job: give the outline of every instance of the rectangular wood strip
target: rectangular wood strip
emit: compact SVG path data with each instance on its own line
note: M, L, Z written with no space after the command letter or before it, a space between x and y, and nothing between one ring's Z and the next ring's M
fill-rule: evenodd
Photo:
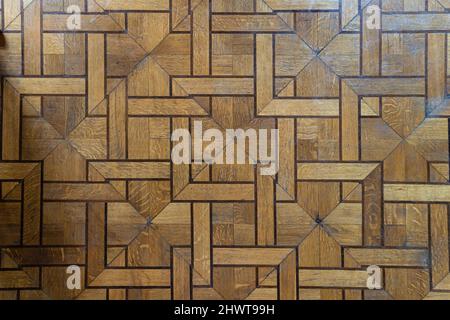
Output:
M210 29L209 17L210 7L209 9L210 1L201 1L194 11L192 19L193 19L193 33L192 37L193 53L193 75L210 75L210 66L209 62L210 58Z
M218 78L212 77L210 78L175 78L174 81L178 84L188 93L194 95L246 95L253 94L254 87L253 83L253 79L249 78Z
M431 254L432 274L433 286L437 286L445 277L447 277L450 271L449 260L449 249L448 226L448 206L441 204L432 204L430 207L430 220L431 242Z
M41 21L40 17L41 9L41 1L34 1L27 8L24 12L24 30L23 34L24 40L24 75L41 75L41 31Z
M286 259L281 263L279 267L280 287L280 300L297 300L297 273L298 275L297 268L297 256L295 251L290 253Z
M20 117L20 97L18 93L9 82L5 82L3 95L2 122L2 160L19 160L20 152L19 148L20 144L19 142L20 136L20 126L21 122Z
M434 31L440 31L444 32L450 28L450 14L446 13L398 13L396 14L388 14L382 15L382 19L383 31L394 31L398 32L407 31L421 32Z
M193 203L193 225L194 235L193 243L194 261L193 263L195 271L203 278L208 286L211 282L211 232L211 218L210 205L206 203Z
M82 32L124 32L124 27L116 21L124 20L124 15L122 19L117 18L113 19L108 15L102 15L102 14L95 16L88 14L80 14L81 25L81 29L76 30ZM42 24L44 32L68 32L73 31L68 28L67 19L70 16L67 14L43 14Z
M107 216L105 203L98 202L100 203L88 203L87 208L87 239L88 243L87 262L87 276L90 283L96 279L103 271L106 265L106 259L104 247L106 245L105 240L105 224Z
M450 185L438 185L416 184L384 184L384 201L394 201L427 202L450 202Z
M105 36L102 34L89 34L88 37L88 111L91 113L105 98Z
M224 14L216 15L216 14L212 16L212 31L215 32L255 32L259 31L268 32L282 32L291 31L288 25L277 15L247 15L243 14L239 15L222 15Z
M191 291L190 289L192 280L191 277L191 270L190 266L185 259L178 254L174 254L173 259L173 299L180 300L190 300L191 296Z
M427 267L429 263L428 260L428 252L424 249L404 249L364 248L351 248L346 250L357 262L363 265L391 266L418 267Z
M275 244L275 236L274 232L275 228L275 219L274 192L275 184L272 176L264 175L258 175L257 178L256 188L257 192L257 226L258 230L257 234L258 236L257 243L262 246Z
M7 249L8 254L19 264L25 266L50 265L70 265L74 264L81 265L85 264L85 247L23 247L21 248L17 248Z
M291 249L281 248L213 248L213 261L215 265L263 265L267 266L280 264L292 251Z
M169 0L135 0L131 1L115 0L95 0L102 8L109 10L144 10L148 11L157 10L169 10Z
M127 130L128 126L127 115L127 109L126 86L125 82L121 82L118 86L109 96L108 100L109 112L109 128L109 146L108 150L110 159L126 159L127 155Z
M425 95L425 83L424 79L418 78L371 78L355 79L345 79L346 83L359 95L364 96L369 96L374 95L378 96L395 95Z
M278 183L283 190L293 199L295 199L296 183L296 176L295 157L296 159L295 150L295 128L296 124L294 119L279 119L278 122L279 136L280 148L279 152L280 156L279 163L278 179Z
M290 117L335 117L339 116L339 99L275 99L270 102L258 115L264 116L281 117L285 116Z
M41 230L40 226L41 220L41 192L42 184L41 165L37 165L23 181L23 224L22 241L24 245L39 245L41 240L40 237Z
M271 79L273 78L273 70L272 66L273 62L273 52L272 43L273 39L272 35L268 34L261 34L256 36L256 50L257 54L256 75L256 88L257 94L256 98L258 111L260 112L272 101L273 97L273 84Z
M86 93L85 80L84 78L45 78L8 78L8 80L14 88L22 94L34 95L35 94L58 95L83 95Z
M0 287L7 289L24 288L35 288L39 285L31 279L24 271L18 270L6 271L0 272Z
M274 10L339 10L339 0L265 0L268 5Z
M49 201L57 200L60 201L93 201L97 202L114 201L123 201L123 197L109 183L44 183L44 200Z
M91 284L92 287L102 287L106 286L117 287L144 287L153 286L157 287L168 286L170 285L170 270L166 269L105 269Z
M201 107L195 100L187 98L176 98L172 99L156 98L151 98L147 99L128 99L128 115L133 116L141 116L145 115L150 116L154 115L161 116L187 116L192 115L203 116L207 115L206 110Z
M446 34L428 34L428 47L427 84L427 111L432 112L434 108L438 107L443 104L444 101L447 96L445 64L446 66Z
M188 200L189 201L250 201L254 200L254 188L253 184L199 184L191 184L184 189L176 198L176 200L184 201Z
M341 141L342 147L342 160L347 161L355 161L359 160L360 144L359 130L360 126L360 109L358 97L352 89L343 81L341 84L342 89L341 124L341 131L345 133L342 137Z
M101 175L107 179L168 179L170 176L170 162L131 162L123 161L115 162L111 161L109 162L92 162L91 164Z

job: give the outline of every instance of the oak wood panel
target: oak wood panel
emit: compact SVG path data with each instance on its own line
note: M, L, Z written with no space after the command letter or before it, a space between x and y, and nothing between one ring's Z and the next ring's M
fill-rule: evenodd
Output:
M0 26L5 43L0 46L1 106L0 212L0 299L168 299L183 300L206 299L342 299L449 299L450 281L448 228L449 190L449 137L448 64L449 1L347 0L2 0L0 10ZM174 164L171 150L180 143L210 145L200 138L209 128L218 134L233 129L278 130L278 171L268 176L262 175L263 158L244 164L203 162L201 152L183 150L186 163ZM367 266L381 267L381 290L367 290ZM69 290L66 285L68 265L80 266L81 290ZM70 30L68 5L80 5L80 28ZM373 28L367 6L381 6L381 28ZM264 152L264 131L257 131L258 142L246 142L245 158L250 158L250 146ZM214 155L224 154L237 146L239 139L226 142ZM183 141L172 141L172 132L184 128Z

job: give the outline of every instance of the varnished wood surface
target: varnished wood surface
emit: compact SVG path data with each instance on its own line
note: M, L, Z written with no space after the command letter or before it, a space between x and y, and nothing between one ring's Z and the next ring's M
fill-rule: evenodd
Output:
M4 41L0 50L1 100L0 222L0 299L347 299L450 299L448 214L450 200L449 167L448 33L450 29L450 0L18 0L3 0L0 15ZM280 129L280 170L276 176L261 176L255 165L175 165L170 162L172 130L183 128L192 130L193 120L202 120L204 129L253 128ZM382 290L366 289L367 269L370 264L382 268ZM66 267L77 264L82 270L82 289L68 290ZM366 6L382 6L381 30L367 28ZM81 30L68 30L66 8L74 4L81 7Z

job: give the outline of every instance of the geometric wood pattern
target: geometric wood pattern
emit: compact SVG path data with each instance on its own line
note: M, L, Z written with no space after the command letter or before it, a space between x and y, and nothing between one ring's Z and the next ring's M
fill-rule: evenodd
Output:
M5 44L0 50L2 121L0 176L0 299L110 299L149 300L172 299L367 299L450 299L449 218L449 133L450 103L447 86L450 19L449 0L2 0L0 17ZM198 164L176 165L171 162L171 132L182 127L192 131L194 120L202 121L204 129L279 129L280 169L274 176L259 175L260 165ZM82 272L82 289L73 291L66 288L67 266L80 265ZM366 290L367 266L382 267L382 290ZM368 29L365 7L373 5L382 6L381 29ZM70 4L81 7L81 30L69 30L66 23Z

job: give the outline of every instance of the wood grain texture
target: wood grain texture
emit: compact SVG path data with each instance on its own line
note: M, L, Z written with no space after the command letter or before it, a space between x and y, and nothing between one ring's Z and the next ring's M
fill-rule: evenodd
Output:
M71 0L0 0L0 27L6 44L0 47L1 107L0 210L0 299L200 300L205 299L291 300L450 299L449 226L449 134L450 102L448 98L450 10L449 0ZM199 137L209 129L222 133L229 129L278 130L278 172L261 176L264 160L243 164L203 162L199 152L182 152L191 163L173 163L172 149L181 141L171 141L173 131L187 129L186 145L207 144ZM66 285L68 265L81 266L81 290L69 290ZM367 266L381 267L381 290L367 289ZM80 5L80 28L71 31L67 6ZM381 5L381 29L373 28L367 6ZM227 141L214 156L236 149L238 140ZM265 143L250 146L261 152ZM245 160L254 156L247 147Z

